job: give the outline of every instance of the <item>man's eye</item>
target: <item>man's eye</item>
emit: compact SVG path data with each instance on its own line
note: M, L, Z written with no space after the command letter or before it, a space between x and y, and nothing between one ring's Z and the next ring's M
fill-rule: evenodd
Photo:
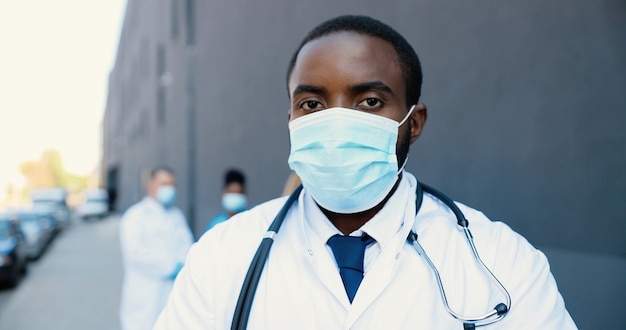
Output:
M303 108L307 109L308 110L312 110L317 108L320 104L320 102L311 100L303 103Z
M381 106L382 103L381 100L380 100L376 98L367 98L360 102L361 107L362 106L371 108Z
M377 99L373 98L370 98L366 99L366 101L367 105L371 106L375 106L379 104L380 101Z

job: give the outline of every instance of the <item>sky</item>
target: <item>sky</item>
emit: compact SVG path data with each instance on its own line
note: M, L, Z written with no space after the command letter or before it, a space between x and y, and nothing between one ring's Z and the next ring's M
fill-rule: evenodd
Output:
M29 160L37 160L45 149L60 150L66 170L78 175L87 175L95 169L101 157L101 125L106 103L108 75L114 64L126 0L0 0L0 199L8 183L18 187L23 184L23 178L19 171L19 164Z

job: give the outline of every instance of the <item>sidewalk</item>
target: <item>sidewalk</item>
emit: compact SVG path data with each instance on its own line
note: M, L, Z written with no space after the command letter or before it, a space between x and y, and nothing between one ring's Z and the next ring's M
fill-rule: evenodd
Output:
M58 236L40 260L30 264L29 272L10 299L0 311L0 329L22 330L51 329L75 330L92 329L119 329L118 312L122 279L122 266L118 235L119 217L114 216L103 220L84 223L76 220L72 226Z

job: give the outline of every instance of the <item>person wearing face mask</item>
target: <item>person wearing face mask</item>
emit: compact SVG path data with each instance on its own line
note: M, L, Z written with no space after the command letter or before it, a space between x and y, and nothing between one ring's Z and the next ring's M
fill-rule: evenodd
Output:
M291 107L289 111L290 153L287 163L303 182L291 195L270 201L234 216L226 223L206 233L190 250L187 263L176 282L167 304L155 325L155 329L444 329L473 329L490 323L489 329L576 329L575 325L566 309L545 256L502 222L493 222L480 212L450 199L421 183L405 169L410 146L420 137L427 118L427 106L420 102L422 76L420 62L414 50L399 33L384 23L366 16L341 16L326 21L309 32L293 55L287 70L287 86ZM473 235L465 227L469 222Z
M221 204L225 212L220 213L209 221L205 229L205 232L211 229L218 224L226 221L236 214L246 210L247 206L247 200L245 188L245 177L243 173L236 169L229 169L224 176L224 181Z
M151 171L147 189L147 196L127 210L122 217L120 225L120 238L124 269L124 277L121 296L120 313L121 329L151 329L166 301L175 278L182 267L188 250L193 242L193 237L183 213L174 205L176 194L176 176L170 168L158 167Z

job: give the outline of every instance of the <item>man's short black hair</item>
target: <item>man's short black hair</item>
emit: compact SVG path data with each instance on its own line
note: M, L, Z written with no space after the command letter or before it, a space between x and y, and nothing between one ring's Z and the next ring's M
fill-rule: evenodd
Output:
M245 187L245 177L243 173L240 170L232 168L232 169L227 170L224 176L224 187L225 187L232 183L237 183L241 184L241 186Z
M303 40L293 55L290 61L287 73L287 86L296 62L298 54L304 45L311 41L327 35L338 32L349 31L380 38L391 44L397 53L398 61L405 81L406 89L406 102L409 107L418 102L421 94L422 76L421 64L417 55L414 50L404 37L388 25L370 17L364 16L345 15L334 18L322 23L309 32Z
M158 173L162 171L168 173L172 175L175 175L175 173L172 169L168 167L163 165L160 165L153 168L152 169L150 173L150 179L153 179Z

